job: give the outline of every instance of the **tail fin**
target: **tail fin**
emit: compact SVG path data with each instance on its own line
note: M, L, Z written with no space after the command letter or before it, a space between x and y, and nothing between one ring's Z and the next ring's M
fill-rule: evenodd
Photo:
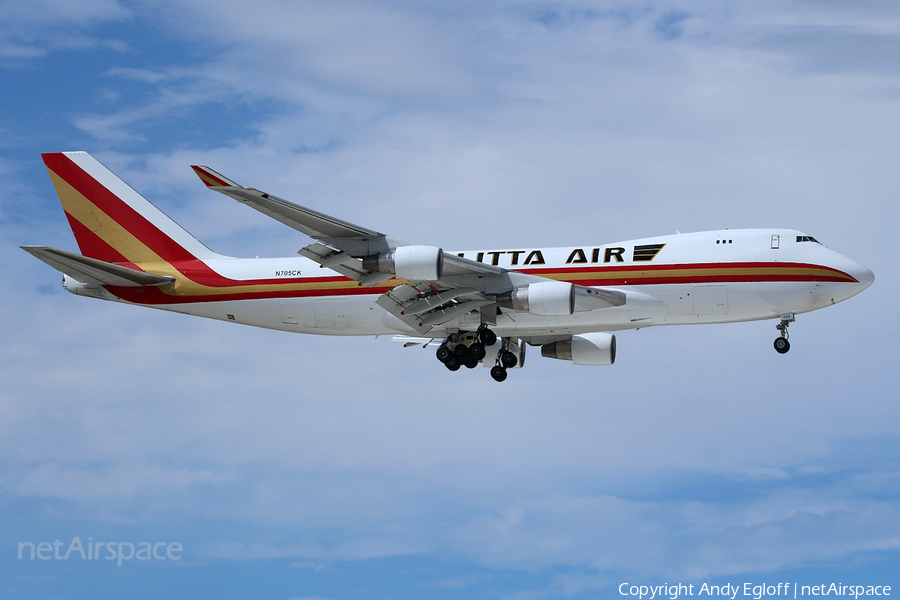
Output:
M134 263L212 258L215 254L86 152L44 153L43 158L83 256L115 263Z

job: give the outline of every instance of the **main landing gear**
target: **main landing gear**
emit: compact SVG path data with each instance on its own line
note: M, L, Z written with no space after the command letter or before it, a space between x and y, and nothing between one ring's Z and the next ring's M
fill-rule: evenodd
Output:
M774 348L778 353L783 354L787 353L790 349L788 327L790 323L795 321L794 314L792 313L781 314L781 319L780 323L776 325L776 329L780 332L780 336L774 340Z
M436 351L436 358L444 364L446 368L452 371L457 371L463 366L470 369L476 367L485 357L487 353L486 348L494 345L497 341L497 335L486 326L482 326L476 332L464 332L452 334L446 338ZM518 363L518 357L508 349L510 342L509 338L503 338L501 347L497 355L496 364L491 370L491 375L494 380L500 382L507 378L507 369L515 367Z
M518 363L518 359L516 355L509 351L510 338L503 338L501 348L497 355L495 366L491 368L491 375L494 380L500 382L504 381L507 377L507 369L515 367Z

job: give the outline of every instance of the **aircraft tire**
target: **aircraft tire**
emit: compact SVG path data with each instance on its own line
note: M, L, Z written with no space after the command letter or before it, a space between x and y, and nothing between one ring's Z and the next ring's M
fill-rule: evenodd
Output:
M500 359L501 365L505 368L513 368L517 365L518 361L517 357L513 353L506 351L501 354Z
M486 354L486 350L482 344L476 342L469 346L469 351L472 357L477 361L479 361L484 358Z
M436 356L439 361L443 363L446 363L448 359L453 355L450 350L446 345L441 345L436 352Z
M472 369L479 365L479 361L475 358L471 358L465 362L464 366L470 369Z
M451 356L444 364L450 371L456 371L460 369L461 364L455 356Z
M507 370L500 366L494 366L491 370L491 375L494 380L500 382L504 381L507 377Z
M775 349L778 353L783 354L787 353L790 349L790 344L788 340L781 337L775 338L774 345Z
M453 350L454 356L461 362L465 362L470 356L470 351L468 347L462 344L457 344Z
M491 346L497 341L497 336L494 332L486 328L481 330L479 334L479 340L483 346Z

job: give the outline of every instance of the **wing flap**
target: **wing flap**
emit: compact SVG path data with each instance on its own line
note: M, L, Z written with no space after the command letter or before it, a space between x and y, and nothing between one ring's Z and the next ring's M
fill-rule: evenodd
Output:
M54 268L84 284L106 285L124 287L161 286L175 281L174 277L153 274L91 258L65 251L43 246L21 246L22 249Z
M482 306L493 304L493 300L467 300L462 302L449 305L449 306L437 309L421 316L421 321L419 327L433 327L442 324L473 311L477 310Z
M393 277L393 274L368 271L362 266L362 261L349 255L345 252L331 248L322 244L316 243L305 247L298 251L299 254L316 262L322 267L331 269L368 287L372 287Z
M440 325L486 306L495 305L495 301L476 290L464 288L454 288L430 294L423 294L410 284L401 284L378 298L376 303L421 334L426 334L436 326Z
M376 301L378 305L421 334L425 334L433 328L431 327L422 327L420 324L421 320L417 314L404 314L404 308L418 297L419 292L409 284L402 284L381 295Z
M435 294L426 296L407 305L403 310L404 314L418 314L428 312L461 297L477 295L482 295L478 290L461 288L454 288Z

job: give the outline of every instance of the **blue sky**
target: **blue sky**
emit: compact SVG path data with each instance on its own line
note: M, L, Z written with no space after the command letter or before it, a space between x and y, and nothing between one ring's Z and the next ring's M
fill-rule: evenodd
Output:
M786 582L900 586L900 454L894 260L900 165L900 12L894 3L788 2L369 2L9 0L0 5L0 241L0 335L0 594L5 598L481 598L617 598L619 584ZM204 163L237 181L395 236L450 248L593 244L703 229L780 226L800 229L875 271L875 286L845 303L797 318L788 356L773 352L774 322L623 331L615 367L581 368L533 355L500 387L481 371L450 374L427 352L377 339L294 336L74 297L60 288L58 274L16 247L25 243L77 249L38 154L62 150L88 150L216 251L239 256L288 256L308 242L296 232L205 189L188 166ZM17 544L73 540L181 543L180 561L18 560Z

